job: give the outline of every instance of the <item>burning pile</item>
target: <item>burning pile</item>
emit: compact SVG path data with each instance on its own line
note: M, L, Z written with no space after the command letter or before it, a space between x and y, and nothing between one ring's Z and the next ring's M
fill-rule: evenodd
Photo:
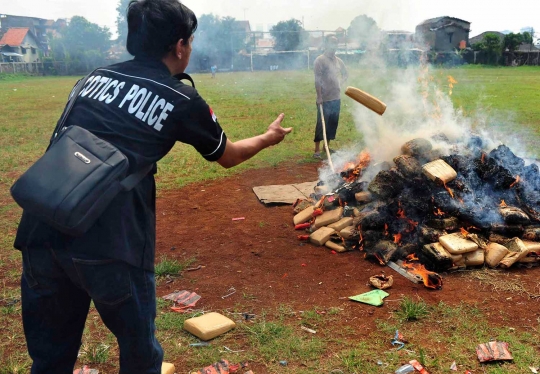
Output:
M413 139L402 146L402 154L394 158L394 166L387 162L372 164L368 152L362 152L355 163L348 164L336 179L337 187L330 191L323 185L316 187L312 201L305 200L296 202L294 221L295 229L306 229L309 234L298 236L302 240L307 240L316 245L324 245L338 252L358 249L365 252L365 256L385 265L390 261L405 260L403 267L419 268L421 264L425 265L424 277L434 277L428 273L482 265L507 268L516 263L538 264L540 260L540 171L535 163L528 165L503 144L487 153L482 138L475 136L460 144L451 144L445 135L440 134L428 139ZM451 155L444 156L432 144L444 145ZM371 180L367 176L376 174Z

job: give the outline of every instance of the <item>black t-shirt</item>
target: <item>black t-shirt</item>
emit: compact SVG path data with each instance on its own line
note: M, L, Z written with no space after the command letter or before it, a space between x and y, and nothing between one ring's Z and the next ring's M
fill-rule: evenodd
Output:
M65 126L78 125L114 145L126 155L129 161L129 172L132 173L161 159L168 153L177 141L190 144L208 161L216 161L223 155L227 139L212 110L194 88L171 76L169 70L160 60L135 60L97 69L86 82L67 119ZM121 192L89 231L78 237L64 235L25 212L20 223L14 245L16 249L52 247L57 250L69 250L74 253L86 253L121 260L138 267L153 271L155 248L155 192L154 169L130 192Z

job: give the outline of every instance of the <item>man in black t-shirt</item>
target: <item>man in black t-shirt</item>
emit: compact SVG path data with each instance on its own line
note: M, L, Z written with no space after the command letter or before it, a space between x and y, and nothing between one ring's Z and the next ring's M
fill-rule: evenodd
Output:
M131 191L119 194L91 229L82 236L74 237L64 235L24 211L14 245L23 254L23 274L21 282L23 324L30 356L33 360L32 373L72 373L76 360L89 307L92 300L105 324L117 338L120 350L120 373L160 373L163 352L154 335L156 310L154 267L155 241L155 168ZM284 114L279 115L264 134L235 142L227 138L212 110L194 88L181 82L176 76L182 76L189 62L197 21L193 12L176 0L141 0L130 3L127 14L128 28L127 50L136 57L130 61L98 69L86 80L65 125L78 125L114 145L128 157L131 173L153 164L165 156L177 141L190 144L208 161L215 161L227 168L235 166L250 158L263 149L281 142L292 129L280 127Z

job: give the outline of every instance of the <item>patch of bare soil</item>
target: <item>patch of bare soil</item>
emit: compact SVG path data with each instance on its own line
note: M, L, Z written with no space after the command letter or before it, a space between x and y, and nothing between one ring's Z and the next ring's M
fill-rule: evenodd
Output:
M495 288L477 278L460 273L443 274L443 290L434 291L412 283L389 268L365 260L362 252L333 253L325 247L317 247L299 242L293 227L291 206L266 206L259 202L252 190L254 186L295 183L317 180L317 164L309 163L254 170L216 181L192 184L179 190L162 193L157 202L157 262L161 256L181 259L196 257L196 265L205 265L204 269L185 273L171 284L159 284L157 295L162 296L176 289L196 290L202 297L197 306L210 310L221 310L232 307L240 303L250 308L254 313L284 304L290 305L296 310L336 307L344 308L347 317L338 322L349 326L352 319L359 318L364 329L357 328L359 339L373 331L376 319L385 319L398 303L391 301L406 296L419 296L429 304L444 302L451 305L463 303L478 304L487 314L493 327L507 324L501 313L512 318L513 327L525 329L529 326L536 326L540 316L539 299L530 298L531 294L539 294L540 268L515 268L503 272L506 279L517 280L530 293ZM394 276L394 286L388 290L390 296L384 306L377 308L349 301L347 297L369 291L368 278L383 271ZM222 299L231 287L236 288L236 294ZM232 221L240 216L246 219Z

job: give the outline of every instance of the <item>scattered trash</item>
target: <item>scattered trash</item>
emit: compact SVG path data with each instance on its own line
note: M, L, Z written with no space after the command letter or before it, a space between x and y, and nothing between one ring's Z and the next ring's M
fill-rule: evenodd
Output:
M301 264L302 267L306 267L307 265L304 263Z
M380 274L381 275L376 275L369 278L369 281L371 285L379 289L383 290L389 288L393 285L393 277L392 275L388 275Z
M309 240L309 235L299 235L297 236L298 240L305 241Z
M414 283L418 284L423 282L423 280L420 276L411 274L405 269L400 266L397 263L390 261L386 265L391 268L407 279Z
M395 372L395 374L405 374L410 373L415 371L414 367L410 364L406 364L398 368Z
M450 370L456 371L458 370L457 367L455 360L451 365L450 368Z
M333 254L337 254L337 252L333 250L330 252Z
M173 293L166 295L162 297L163 299L170 300L177 304L184 305L180 307L171 307L172 310L178 312L187 312L191 308L195 306L197 302L201 299L201 296L194 292L184 290L180 291L174 291Z
M206 342L195 342L197 343L193 343L189 344L189 346L194 347L205 347L210 345L210 343Z
M248 321L253 319L257 316L255 314L249 313L242 313L242 315L245 321Z
M239 217L235 218L232 218L232 221L236 221L245 220L245 217Z
M220 351L220 353L228 352L229 353L238 353L246 351L244 350L232 350L228 347L227 346L223 346L223 347L225 351ZM240 368L240 365L237 365L238 368Z
M416 360L412 360L408 362L414 367L414 369L422 374L429 374L429 372Z
M193 267L185 269L187 271L194 271L202 269L204 267L201 265L196 266L198 267Z
M537 374L538 374L538 369L540 368L531 367L530 365L529 369L530 369L532 373Z
M232 287L227 291L228 293L220 298L224 299L236 293L236 289L233 287Z
M508 349L508 343L504 342L491 341L491 342L478 345L476 348L476 352L479 360L481 363L486 362L504 360L514 360Z
M207 341L227 332L236 327L236 324L230 319L216 312L211 312L198 317L191 318L186 320L183 325L184 330L185 330L196 336L203 341Z
M226 359L221 359L221 360L215 363L196 372L192 372L191 374L230 374L229 363Z
M391 342L392 346L398 345L399 346L397 349L397 350L401 350L405 345L406 341L404 339L403 335L397 330L396 329L395 334L393 339Z
M284 360L283 361L279 361L279 364L282 366L287 366L288 364L288 362Z
M388 296L390 295L384 291L380 290L377 289L369 292L354 296L349 297L349 299L360 302L365 303L370 305L379 306L383 305L383 299Z
M301 326L301 329L310 333L315 334L316 334L316 331L312 329L308 328L304 326Z
M84 365L81 369L77 369L73 371L73 374L97 374L100 372L96 369L91 369L86 365Z

